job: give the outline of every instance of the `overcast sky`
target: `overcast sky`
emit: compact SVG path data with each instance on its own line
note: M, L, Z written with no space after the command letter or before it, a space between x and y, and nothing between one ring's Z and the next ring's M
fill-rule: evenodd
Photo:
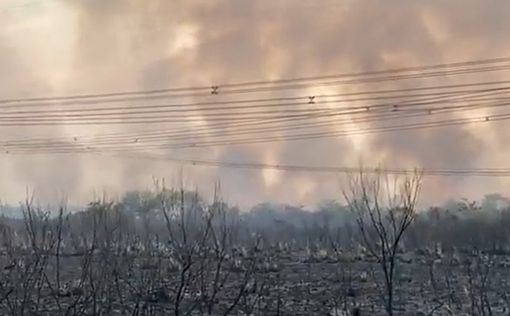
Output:
M470 0L444 1L403 1L263 0L256 1L80 0L0 0L0 98L51 96L178 87L302 77L427 65L510 56L510 2ZM126 190L151 187L152 177L164 177L170 182L177 178L182 167L187 185L208 193L216 180L220 181L227 200L245 207L264 201L313 205L324 199L340 199L343 176L334 174L289 173L266 170L244 170L181 165L168 162L100 155L58 155L15 156L4 154L0 156L0 199L13 203L23 198L28 185L44 201L67 195L73 204L84 202L104 191L114 198ZM508 166L510 155L510 127L504 122L435 129L290 142L169 150L160 153L168 156L226 161L245 161L275 164L281 163L306 165L355 166L361 161L367 165L383 164L394 167L469 168L502 168ZM440 203L450 197L478 198L490 192L508 193L510 178L426 178L421 203ZM5 139L43 135L82 135L147 129L147 126L55 126L51 127L0 127L1 136ZM474 80L509 80L510 72L479 73L476 78L436 78L418 83L422 85ZM313 93L343 92L342 87L329 87ZM407 83L390 82L384 88L403 88Z

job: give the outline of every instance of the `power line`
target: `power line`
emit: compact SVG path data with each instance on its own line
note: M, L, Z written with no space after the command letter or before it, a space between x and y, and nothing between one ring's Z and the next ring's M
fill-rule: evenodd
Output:
M193 159L181 159L164 156L135 154L137 155L128 154L116 155L115 156L123 158L148 159L153 160L170 161L175 163L186 164L196 166L219 167L241 169L270 170L275 170L289 172L333 173L339 173L350 174L362 172L367 173L385 173L395 175L408 175L418 172L425 176L456 177L460 176L464 177L468 176L485 177L510 177L510 169L473 168L463 169L452 169L416 168L412 169L398 168L370 168L350 167L328 166L295 165L287 164L274 164L247 162L240 162L220 161Z
M395 89L374 89L354 92L327 94L320 94L284 97L280 97L233 100L205 101L188 103L158 104L121 106L105 108L104 103L111 103L144 100L149 99L156 96L145 96L134 98L124 98L93 100L82 100L60 101L57 103L19 103L0 106L0 110L40 107L71 105L87 105L85 104L99 105L108 110L121 110L127 108L195 108L200 107L203 109L215 108L212 106L229 105L237 105L255 103L255 105L247 105L248 107L277 106L293 101L298 102L308 101L312 98L315 100L335 97L344 98L343 102L371 101L385 99L385 100L409 97L414 97L443 94L444 95L460 93L507 90L508 86L488 88L479 88L476 90L435 91L436 90L440 90L462 88L468 88L505 85L510 84L510 80L506 81L486 81L470 83L433 86L426 86ZM416 93L423 91L434 91L429 93ZM90 108L81 107L80 110L84 111ZM71 110L70 109L56 109L62 111ZM97 110L97 108L92 108L91 111ZM394 96L395 92L400 94ZM243 105L239 108L243 108L246 105ZM409 92L414 92L414 94L409 94Z
M329 117L338 115L339 112L331 113L311 114L287 118L275 118L260 120L252 119L241 122L225 122L209 123L205 126L194 127L192 131L205 131L219 129L223 129L233 127L239 127L274 124L311 119L319 119L326 116ZM425 96L432 96L432 98L422 99L418 102L412 103L411 100L402 101L394 104L399 105L398 112L405 112L404 105L408 106L413 105L431 104L440 101L446 101L450 102L466 100L466 98L475 101L489 99L474 98L473 94L477 94L482 91L487 95L486 91L492 94L493 93L505 92L506 87L493 88L478 90L465 90L452 92L452 98L449 93L447 98L442 97L434 99L435 93L428 93L416 95L420 97ZM123 133L110 133L97 136L101 138L106 137L129 137L136 138L144 136L178 131L182 133L182 128L176 128L172 130L164 130ZM74 135L49 139L45 138L27 138L15 141L52 141L65 140L70 138L77 139L85 139L93 137L96 138L96 136L81 135ZM472 105L466 105L455 106L455 108L484 108L498 106L498 104L480 106L476 104ZM435 114L439 111L444 112L444 109L432 108L427 108L426 110ZM370 105L371 110L378 107L388 106L389 103ZM344 109L362 109L368 106L351 106ZM464 94L471 94L470 98ZM424 109L416 109L421 112ZM442 92L437 95L443 95ZM431 88L429 87L421 87L424 88ZM502 91L498 90L505 89ZM456 100L451 99L456 98Z
M40 102L50 102L69 101L118 97L160 94L169 94L165 97L209 96L224 93L228 94L262 92L277 90L287 90L300 89L312 86L319 86L366 83L425 78L431 78L441 76L468 74L492 71L510 70L510 65L506 64L500 65L496 64L510 62L510 57L504 57L490 59L451 63L447 63L425 66L410 67L377 71L352 73L324 76L306 77L267 81L253 81L249 82L189 87L115 92L82 94L64 96L21 98L1 99L0 104ZM399 75L391 75L405 72L419 72L423 73ZM482 66L477 68L455 69L461 67L471 67L473 66ZM361 78L380 75L388 75L382 77L366 78ZM315 82L323 80L335 80L324 82ZM437 70L429 72L422 72L428 70ZM497 66L489 66L494 63ZM344 78L355 78L346 80ZM447 68L454 68L452 71Z
M96 146L112 144L115 145L124 144L128 145L175 140L180 140L195 139L201 137L207 138L233 136L265 134L269 132L289 132L314 128L332 128L340 126L346 128L350 125L371 122L377 122L400 119L418 118L426 116L456 112L464 110L474 110L471 106L460 105L462 106L424 109L420 112L403 113L405 114L390 112L391 113L384 112L357 118L340 119L333 117L326 120L315 120L310 123L269 125L261 129L260 124L249 124L253 127L248 126L238 129L232 129L225 127L220 129L204 128L191 131L155 131L151 133L139 134L130 134L110 136L96 137L89 141L80 138L78 145L83 146ZM56 138L13 140L0 142L6 148L14 147L35 148L43 148L47 146L64 145L69 145L74 146L79 139L71 136L64 138ZM482 106L474 109L487 108L491 106L509 106L510 102Z
M344 100L334 100L318 101L314 104L304 103L299 104L307 107L290 109L267 109L239 112L235 111L204 113L196 110L186 115L175 115L172 110L141 111L127 112L104 113L38 114L28 112L24 115L0 112L0 121L7 125L19 125L23 126L55 124L75 125L112 124L142 124L153 122L191 123L204 120L229 122L278 118L306 116L315 113L319 115L334 112L338 115L351 115L364 114L368 112L395 111L404 112L408 110L415 111L427 110L432 111L441 110L446 108L436 108L428 106L443 102L452 103L459 103L471 101L473 105L459 105L458 108L469 107L485 107L474 102L505 101L509 97L493 97L510 92L510 88L498 89L480 93L475 91L465 95L459 94L447 95L443 97L432 97L428 99L421 99L402 101L395 103L386 103L346 107L330 107L341 103ZM326 108L316 106L321 104L331 106Z
M213 89L205 94L230 93L254 93L272 90L299 89L309 85L332 85L356 83L368 83L505 70L510 69L510 65L496 65L502 62L510 62L509 57L497 59L408 68L402 68L376 72L302 78L298 78L264 82L258 81L209 87L196 87L67 96L0 100L0 126L108 125L146 124L167 123L182 124L182 128L176 125L173 131L153 131L125 133L112 133L86 139L52 138L38 138L0 142L6 151L13 154L62 154L69 153L146 151L264 143L305 140L434 128L510 119L510 114L505 113L471 118L413 122L360 128L355 124L403 119L413 120L453 112L508 107L510 103L510 81L482 82L354 92L292 97L258 98L238 100L220 100L190 103L126 105L111 107L39 109L37 107L90 104L97 105L107 102L124 102L130 100L165 96L170 97L167 93L194 93L201 89ZM375 104L366 104L366 100L385 100ZM191 123L197 123L199 127L185 127ZM355 105L338 106L348 102ZM36 108L31 110L18 110L24 108ZM328 130L339 127L343 130ZM210 105L203 108L196 107Z
M384 107L395 103L389 103L390 100L407 99L399 103L410 104L414 99L416 105L425 104L430 99L421 99L425 97L433 97L433 101L428 104L436 103L443 100L473 97L477 95L500 95L510 92L510 86L503 86L483 89L471 90L459 90L412 94L405 94L385 96L375 96L356 98L347 98L329 99L337 95L308 96L284 98L295 102L278 102L282 99L276 97L277 103L261 103L245 105L241 103L251 103L258 100L247 100L207 103L143 105L134 106L79 108L65 108L37 110L32 110L0 111L0 116L5 117L84 117L124 115L133 115L157 113L193 113L200 112L201 116L213 113L220 113L226 111L230 113L240 110L255 110L274 111L283 110L288 111L305 110L302 108L295 109L295 107L303 106L307 106L306 110L316 110L318 105L339 105L347 102L351 103L363 101L378 100L388 100L387 103L374 104L367 105L371 108ZM361 106L357 106L341 107L345 109L362 109L367 108L366 104ZM208 104L221 104L221 106L202 106ZM284 109L288 107L294 107L289 109ZM435 99L438 97L443 97L440 99ZM245 113L255 113L253 111Z
M237 94L263 92L271 92L277 90L293 90L317 87L339 86L344 85L367 84L381 83L385 82L415 79L421 79L443 77L457 75L462 75L479 73L493 71L497 71L510 70L510 65L504 65L506 66L494 67L489 67L474 69L451 71L448 72L444 71L440 71L418 74L381 77L361 79L339 80L327 82L311 83L306 83L289 85L272 87L264 87L246 88L227 90L222 90L221 94Z
M352 112L332 111L313 116L314 120L299 119L305 121L298 124L288 124L290 120L274 120L255 122L251 121L241 124L227 126L223 125L199 127L187 131L177 129L164 131L158 130L153 132L102 135L91 138L90 142L86 142L87 138L80 137L80 145L88 144L95 145L126 143L126 144L139 143L162 140L172 140L219 136L257 134L277 131L284 132L302 129L325 127L333 127L342 126L370 122L377 122L389 120L428 117L434 115L465 111L503 107L509 106L510 97L498 99L496 103L478 103L454 105L450 106L432 107L406 109L405 106L410 104L402 104L397 108L392 107L384 111L366 112ZM78 141L78 137L68 136L69 137L10 140L0 142L5 146L22 146L27 147L60 144L67 144L66 140ZM348 118L338 119L346 114L352 115ZM266 125L262 130L261 125Z
M381 104L362 106L333 108L330 106L342 104L334 100L316 103L316 105L327 105L330 107L322 107L310 106L306 103L294 104L298 105L308 106L304 108L246 111L241 112L233 111L226 111L209 113L196 110L184 115L173 114L172 110L141 111L106 113L43 114L11 115L13 113L8 113L0 114L0 121L17 121L24 122L53 121L57 122L60 120L65 122L76 121L106 121L118 119L128 123L130 119L159 119L166 118L179 119L188 121L201 120L212 118L224 118L230 120L252 118L270 118L276 115L301 114L305 115L308 114L333 111L347 115L363 114L368 112L393 111L406 111L423 110L417 106L430 105L446 102L451 103L456 103L469 101L474 102L500 101L509 98L472 98L451 99L432 101L412 102L389 104Z
M282 136L277 136L229 138L220 138L208 141L191 141L176 143L168 143L163 141L157 144L134 146L128 147L121 145L114 145L95 148L91 146L83 146L61 147L49 148L45 150L15 149L9 153L23 153L28 154L32 153L41 154L57 153L106 151L110 152L123 151L140 151L153 150L172 149L195 148L216 146L235 145L240 145L288 141L309 140L323 138L341 137L400 131L415 130L454 126L478 123L502 121L510 119L510 113L504 113L495 115L457 119L451 119L418 123L414 123L355 129L337 132L325 131L295 134Z

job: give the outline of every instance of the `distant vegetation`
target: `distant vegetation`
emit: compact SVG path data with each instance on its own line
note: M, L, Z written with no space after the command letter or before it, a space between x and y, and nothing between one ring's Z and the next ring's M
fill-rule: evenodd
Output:
M460 248L474 244L487 250L504 251L509 243L510 239L510 199L498 194L491 194L484 197L481 201L459 200L451 200L441 206L434 206L418 211L416 221L406 237L404 244L408 247L431 247L440 242L444 249ZM347 205L343 205L332 199L319 204L316 209L305 209L300 207L284 204L263 203L256 205L249 210L242 210L237 207L225 204L226 212L235 218L250 231L262 233L269 232L276 238L286 239L295 237L287 232L299 232L300 236L310 241L336 232L348 239L348 231L353 229L354 219ZM157 195L154 191L132 191L126 193L119 202L113 204L127 217L132 217L133 221L144 219L156 219L161 212ZM6 219L14 221L23 219L22 207L3 204L0 208L0 214ZM187 201L196 196L202 210L207 207L206 199L189 190L185 194ZM71 211L66 211L77 216L83 216L78 212L87 212L95 202L82 209L76 207ZM55 216L59 213L54 210L47 210ZM347 247L350 240L345 240Z
M485 196L481 201L461 200L451 200L441 206L434 206L417 211L416 220L406 236L402 245L410 250L418 247L428 247L433 248L440 243L444 251L474 246L490 251L510 251L510 199L498 194L491 194ZM356 231L353 215L348 206L333 200L321 202L316 209L310 210L295 206L284 204L261 203L246 211L241 210L237 207L225 204L226 212L238 221L247 231L270 235L277 241L286 241L293 240L299 237L303 243L320 243L334 235L343 247L350 247ZM151 191L133 191L125 194L118 205L129 215L139 219L143 217L156 217L160 212L159 205L156 194ZM189 201L197 193L193 192L185 192ZM197 200L204 205L206 200L198 195Z
M0 273L0 310L2 314L17 315L35 314L82 315L307 315L319 313L334 316L359 314L363 310L369 314L386 313L391 315L402 309L421 309L425 315L440 310L458 312L471 311L471 315L489 315L500 305L510 307L510 288L502 285L506 278L497 277L497 267L505 267L510 250L510 200L498 194L488 195L481 201L451 201L443 206L417 211L409 199L415 184L411 182L396 191L390 203L383 204L372 186L378 183L368 179L353 181L346 205L333 201L324 201L313 211L289 205L262 203L247 211L229 205L222 199L218 187L210 200L195 192L158 186L152 191L134 191L126 193L120 201L94 201L81 210L48 209L34 205L30 197L18 207L4 206L0 224L1 264L4 270ZM426 294L422 297L404 293L398 289L411 285ZM421 299L420 303L407 307L414 299Z

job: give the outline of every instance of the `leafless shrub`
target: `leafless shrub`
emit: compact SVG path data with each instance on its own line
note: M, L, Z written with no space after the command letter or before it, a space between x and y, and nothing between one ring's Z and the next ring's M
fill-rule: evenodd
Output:
M404 234L416 217L416 204L421 182L421 174L417 172L410 176L406 176L402 179L390 179L387 173L381 171L374 175L364 174L362 168L358 175L350 178L349 186L343 193L354 216L360 232L363 243L373 257L377 260L384 275L385 301L387 315L394 315L394 298L395 278L397 262L396 258L399 250L400 243Z

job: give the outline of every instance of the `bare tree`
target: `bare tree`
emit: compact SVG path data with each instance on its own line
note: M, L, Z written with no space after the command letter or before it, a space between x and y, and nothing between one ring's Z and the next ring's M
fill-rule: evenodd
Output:
M391 177L387 172L379 171L373 174L366 174L361 168L358 174L349 178L348 188L343 192L345 198L358 226L362 242L369 252L377 261L384 276L384 294L385 308L388 315L393 315L394 307L394 300L395 280L398 251L404 234L416 217L416 205L422 180L421 172L416 171L411 175L406 175L402 177Z

